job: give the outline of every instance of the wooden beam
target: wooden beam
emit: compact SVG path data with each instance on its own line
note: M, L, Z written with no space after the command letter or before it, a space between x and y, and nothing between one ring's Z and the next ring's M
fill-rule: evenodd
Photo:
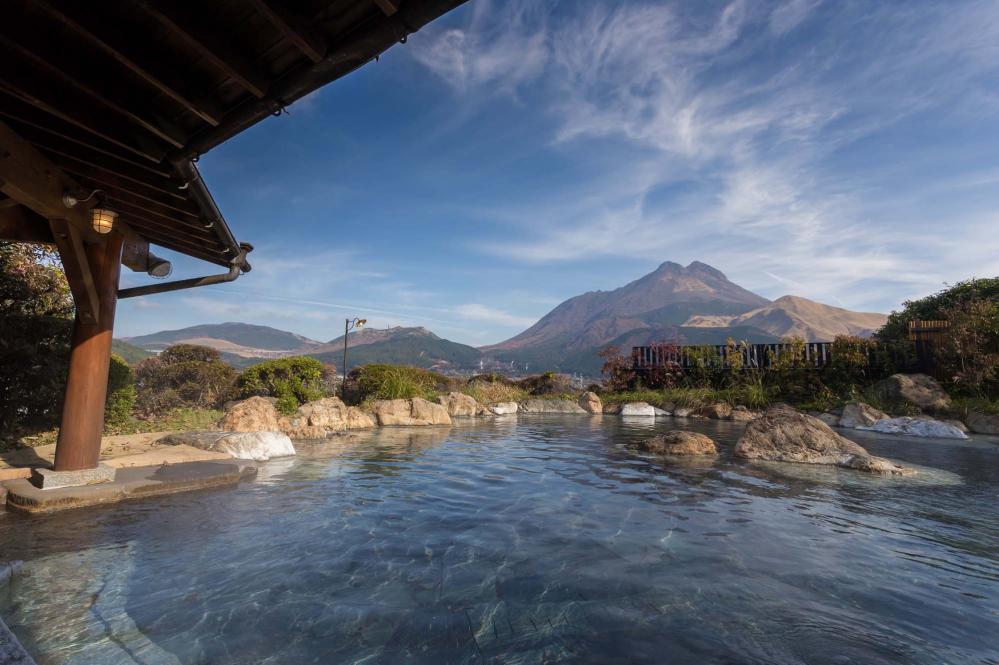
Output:
M118 25L94 15L89 4L77 4L83 11L75 15L45 0L33 0L33 3L73 32L101 50L150 85L211 125L218 126L223 113L207 94L197 91L172 63L149 52L148 45L137 40L125 26Z
M189 140L185 133L148 106L148 100L139 99L129 89L126 81L109 78L100 63L85 58L82 54L76 52L68 53L64 46L56 45L49 36L36 30L22 22L11 21L4 25L3 30L6 34L0 34L0 41L36 69L47 72L49 76L59 81L59 86L71 86L89 97L95 102L108 108L137 126L175 147L182 147ZM24 66L14 62L8 62L11 67Z
M373 0L376 5L381 9L386 16L391 16L398 12L399 6L398 8L397 0Z
M73 296L78 318L86 324L95 324L99 321L100 307L94 276L81 233L74 225L63 219L50 219L52 235L62 260L64 271Z
M54 244L54 239L50 229L45 219L40 217L21 205L11 206L0 205L0 240L45 244ZM6 203L13 200L7 199L2 202Z
M144 172L164 179L179 178L178 174L165 164L154 164L124 151L110 143L88 133L81 132L74 126L53 116L40 114L32 107L9 95L3 94L0 90L0 115L11 123L16 132L33 144L55 147L68 154L95 154L112 158L132 170L140 169Z
M78 315L74 325L69 367L60 430L55 452L54 466L57 471L63 471L96 468L99 459L114 321L121 264L120 260L123 236L113 232L96 244L90 246L88 260L92 267L100 313L99 319L91 323L85 321Z
M67 209L61 199L67 190L76 190L79 186L14 131L6 123L0 122L0 188L6 195L33 210L46 219L66 219L74 223L79 231L89 230L89 221L85 212L77 208Z
M151 139L130 132L101 108L88 96L74 87L62 86L27 68L10 66L0 71L0 88L28 104L106 140L154 163L160 163L167 149ZM0 46L0 62L16 62L9 48Z
M309 21L303 17L290 11L278 0L250 0L258 12L266 18L290 41L313 62L318 63L325 57L327 49L325 42L321 35L312 28Z
M191 49L204 57L245 89L258 98L264 97L269 86L269 78L245 57L230 47L231 37L223 31L206 23L203 17L203 8L183 0L158 0L154 3L147 0L135 0L136 4L165 27L185 41Z
M170 210L175 211L181 218L190 221L200 221L202 214L194 203L183 197L174 198L117 176L82 164L56 158L53 161L60 166L65 172L79 181L87 188L104 190L109 196L121 196L139 205L155 204L154 209L171 216Z

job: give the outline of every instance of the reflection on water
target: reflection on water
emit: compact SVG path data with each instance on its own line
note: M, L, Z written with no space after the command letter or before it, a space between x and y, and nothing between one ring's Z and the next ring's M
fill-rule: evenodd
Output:
M0 613L41 663L183 663L482 662L899 663L994 662L999 656L999 447L974 441L955 443L862 435L872 452L926 468L915 479L875 478L847 470L738 463L729 454L742 426L714 421L685 424L716 437L722 452L718 459L680 462L635 452L627 444L678 422L532 416L447 428L384 429L299 445L299 457L262 464L258 481L233 490L178 495L30 520L0 517L0 558L24 558L26 575L0 594Z

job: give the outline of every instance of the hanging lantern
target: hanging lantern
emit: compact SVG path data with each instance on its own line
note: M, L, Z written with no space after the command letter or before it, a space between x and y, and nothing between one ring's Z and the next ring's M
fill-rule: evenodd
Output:
M114 222L118 215L115 211L106 208L96 207L91 210L92 216L92 229L99 234L106 234L111 232Z

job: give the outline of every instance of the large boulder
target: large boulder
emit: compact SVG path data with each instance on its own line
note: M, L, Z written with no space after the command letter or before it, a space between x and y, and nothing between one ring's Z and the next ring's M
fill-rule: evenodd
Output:
M928 418L899 417L879 420L870 426L857 428L866 430L889 434L895 434L919 437L967 439L967 435L954 425Z
M356 407L349 407L336 397L330 397L307 403L299 407L293 416L279 418L279 428L293 439L316 439L325 438L333 434L347 430L373 428L375 423L370 416Z
M639 444L642 449L659 454L681 456L717 455L717 448L714 441L706 435L687 431L677 430L665 433L647 440Z
M294 447L289 437L281 431L252 431L248 432L185 432L168 435L156 441L166 445L175 445L182 444L205 450L220 452L224 453L235 459L266 461L275 457L292 456L296 454Z
M499 402L491 404L487 407L489 412L495 415L504 415L515 414L518 412L519 406L517 402Z
M778 405L768 410L763 416L749 423L734 450L735 457L751 460L756 460L834 465L866 471L897 475L907 475L915 472L880 458L874 458L861 446L836 433L827 425L818 419L799 412L786 405Z
M457 392L451 392L447 395L438 397L438 401L447 411L450 417L474 417L483 411L483 407L472 397L463 393Z
M923 374L895 374L880 382L874 388L890 402L902 402L911 404L921 409L933 411L949 408L951 402L950 398L934 378Z
M703 406L697 410L698 415L708 418L722 420L730 419L733 411L732 407L726 403L717 403L709 405Z
M839 419L838 425L843 428L854 429L869 427L881 420L889 418L887 414L865 403L854 401L848 403L844 406L842 414Z
M631 402L633 403L628 403L623 406L620 413L621 416L640 417L656 417L656 412L655 407L645 402Z
M414 398L410 399L382 400L372 403L372 410L379 425L386 426L400 425L411 426L452 425L451 419L446 409L439 404L432 403L421 398Z
M965 421L970 431L980 434L999 435L999 414L989 414L982 412L971 411L968 415Z
M279 431L279 414L272 399L256 396L238 402L232 403L226 411L219 425L222 430L236 432Z
M607 403L603 404L602 413L610 415L620 415L623 405L615 402L616 403Z
M603 405L598 395L591 391L586 391L578 398L578 405L585 411L592 414L603 414Z
M580 414L587 413L577 403L572 401L559 399L532 399L520 403L520 411L524 413L539 414L552 414L573 413Z

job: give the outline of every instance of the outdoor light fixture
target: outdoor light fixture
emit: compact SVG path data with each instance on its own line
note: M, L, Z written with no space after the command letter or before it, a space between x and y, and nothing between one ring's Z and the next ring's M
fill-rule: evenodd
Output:
M156 278L167 278L172 272L172 263L169 261L156 256L150 253L148 259L147 269L146 271L149 276Z
M343 398L345 389L347 373L347 361L348 339L348 334L351 329L359 329L363 328L367 321L364 319L354 317L354 319L345 319L344 345L343 356L343 365L342 369L343 377L343 381L341 384L341 398Z
M114 222L118 215L115 211L106 208L96 207L91 210L92 220L92 227L95 232L103 235L111 232Z

